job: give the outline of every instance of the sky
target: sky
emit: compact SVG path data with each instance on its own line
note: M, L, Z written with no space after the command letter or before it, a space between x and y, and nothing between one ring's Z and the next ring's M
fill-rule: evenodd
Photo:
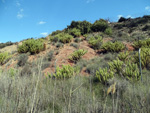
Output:
M46 37L46 36L54 31L58 30L62 30L68 26L66 25L70 25L71 21L81 21L86 20L92 23L96 20L97 20L101 18L110 20L110 22L117 22L120 17L126 17L126 18L130 17L132 18L141 17L145 15L150 15L150 0L0 0L0 42L3 43L10 41L12 42L16 42L29 38L35 38Z

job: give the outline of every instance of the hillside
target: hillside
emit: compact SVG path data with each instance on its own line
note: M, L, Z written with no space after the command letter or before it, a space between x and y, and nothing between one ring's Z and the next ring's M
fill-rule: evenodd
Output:
M112 31L109 32L113 32L109 34L102 32L95 32L87 33L86 36L88 37L85 37L85 34L78 36L71 40L71 42L64 44L60 42L54 43L50 42L51 35L55 36L53 34L65 31L67 29L65 29L62 31L58 31L54 32L48 36L46 38L45 36L44 42L46 45L46 50L34 55L28 55L28 63L32 63L33 59L35 62L39 56L46 57L46 56L49 52L54 51L54 55L53 57L51 66L48 66L48 62L47 61L42 65L47 65L46 70L45 68L44 72L47 70L54 70L52 67L56 59L57 59L57 64L58 66L62 66L64 64L69 64L73 65L73 63L69 63L67 55L68 56L74 51L78 49L84 49L89 51L84 55L82 59L89 60L95 57L96 56L104 56L98 53L99 50L94 50L88 42L88 38L92 37L93 36L100 36L102 37L104 42L110 41L114 42L115 41L119 41L123 42L126 46L126 49L132 50L134 49L132 46L133 41L140 39L143 40L149 38L150 33L149 29L150 29L149 21L150 23L150 16L146 16L142 17L141 19L141 17L133 19L128 18L130 19L120 18L121 19L117 22L113 23L108 23L109 28L110 27ZM12 53L13 57L5 64L1 66L6 69L6 67L10 68L9 64L14 65L16 65L18 61L17 60L19 56L21 56L22 55L17 52L17 46L22 44L19 43L21 42L10 45L12 44L6 44L6 47L1 48L0 51L1 52L7 52ZM71 26L70 24L71 28L73 25Z
M102 113L115 112L119 113L132 112L150 112L148 97L149 99L149 86L150 62L150 15L145 15L147 16L139 17L134 19L121 17L117 22L111 22L102 19L96 20L93 24L86 21L72 21L70 25L62 31L58 30L53 32L46 37L37 39L28 39L15 43L0 43L0 71L1 79L0 88L4 90L2 94L6 95L14 101L18 100L21 104L17 103L13 104L9 102L7 96L2 97L0 104L1 105L5 100L10 107L8 112L12 112L14 108L18 112L25 112L35 110L34 112L52 112L53 109L57 112L68 112L72 113L83 112L91 112ZM139 65L138 49L141 48L141 67L143 72L141 77ZM31 109L24 107L22 98L23 99L27 98L27 94L29 96L28 103L25 99L25 105ZM44 100L44 96L48 96L53 91L55 98L51 97L45 97L49 100ZM35 98L33 89L37 88L37 94ZM19 94L15 87L17 86L22 93ZM33 106L29 103L33 103L30 99L34 97ZM19 97L12 97L14 93ZM11 77L18 80L18 82L12 79ZM34 85L28 89L31 84ZM6 78L1 77L6 75ZM54 89L58 88L58 90Z

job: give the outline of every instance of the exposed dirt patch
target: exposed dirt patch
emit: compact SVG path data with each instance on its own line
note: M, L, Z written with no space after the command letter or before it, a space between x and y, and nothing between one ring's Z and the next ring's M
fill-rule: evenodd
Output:
M110 38L104 38L103 41L105 43L109 41L112 41L114 39Z
M64 45L64 46L65 47L60 50L58 55L56 55L55 59L57 59L57 64L56 65L61 67L63 65L67 65L68 64L72 65L74 64L70 62L68 58L70 55L71 54L76 50L75 48L68 45Z
M135 50L131 43L123 42L128 50L129 51L134 51Z
M0 52L6 52L11 53L15 51L17 51L17 45L12 45L5 47L1 49L0 48Z
M80 74L81 72L81 75L85 76L89 76L90 75L86 72L86 68L85 67L81 70Z
M98 55L95 51L94 49L90 48L90 47L87 41L82 41L82 43L81 41L79 45L81 46L78 48L83 49L89 51L81 58L88 60L93 58Z

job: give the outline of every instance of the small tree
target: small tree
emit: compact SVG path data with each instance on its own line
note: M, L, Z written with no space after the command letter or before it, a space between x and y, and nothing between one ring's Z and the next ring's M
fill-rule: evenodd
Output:
M102 31L103 33L106 29L107 27L108 29L108 22L102 19L95 21L91 28L92 31L95 32Z

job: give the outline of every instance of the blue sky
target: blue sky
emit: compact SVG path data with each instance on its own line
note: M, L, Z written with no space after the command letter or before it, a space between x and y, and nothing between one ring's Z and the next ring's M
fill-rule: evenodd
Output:
M53 31L57 30L61 30L65 28L70 24L72 20L79 21L86 20L92 23L96 20L101 19L99 18L108 19L112 22L113 22L117 21L120 16L127 17L131 17L133 18L145 15L150 15L150 0L0 0L0 42L5 42L10 41L14 42L33 37L33 38L37 37L38 38L47 36L49 34Z

